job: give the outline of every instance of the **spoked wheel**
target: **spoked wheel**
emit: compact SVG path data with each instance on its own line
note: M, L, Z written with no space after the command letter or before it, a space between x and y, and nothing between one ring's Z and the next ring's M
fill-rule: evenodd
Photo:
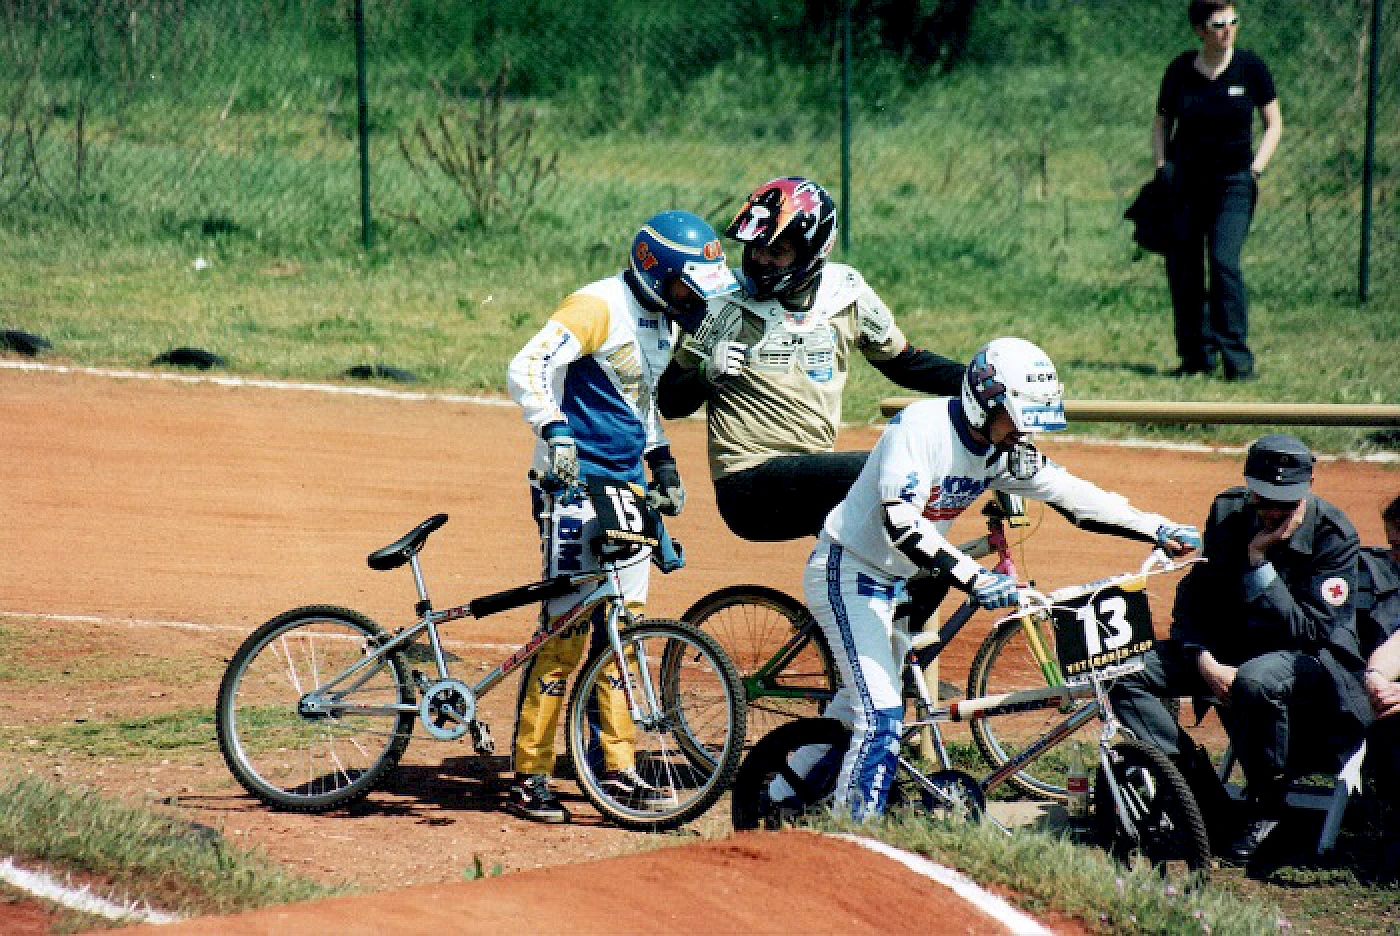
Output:
M287 611L263 625L247 638L230 662L221 683L216 708L216 730L221 751L230 770L244 788L270 806L300 812L319 812L362 800L398 763L414 729L416 695L405 663L392 653L318 697L315 690L367 656L385 634L367 617L345 608L314 606Z
M774 829L827 806L836 787L842 758L850 742L851 730L835 719L805 718L782 724L759 740L745 757L734 783L731 800L732 824L736 831L764 828Z
M1208 870L1210 855L1209 840L1205 824L1193 794L1179 771L1162 752L1137 740L1125 738L1109 749L1109 761L1122 799L1127 821L1119 813L1102 764L1097 771L1094 795L1095 820L1099 838L1118 859L1129 865L1141 859L1169 874L1184 872L1194 874Z
M967 698L979 698L1048 684L1021 623L1014 620L1000 626L989 635L978 650L969 673ZM972 720L971 728L974 741L985 759L995 768L999 768L1062 721L1065 713L1053 707ZM1008 782L1022 793L1040 799L1063 801L1067 798L1066 777L1069 765L1063 753L1073 750L1073 743L1097 744L1098 722L1091 720L1060 744L1010 777ZM1044 627L1039 629L1051 660L1056 660L1052 628Z
M740 762L746 712L738 674L713 638L677 621L648 620L624 630L621 635L634 696L644 712L640 722L634 722L629 714L611 648L603 647L582 668L569 704L566 740L582 792L606 818L627 829L658 832L678 827L702 814L730 787Z
M752 745L782 724L793 719L820 715L840 685L827 641L807 608L798 600L776 589L755 585L725 587L702 598L683 614L682 620L713 636L731 658L742 680L749 708L747 744Z

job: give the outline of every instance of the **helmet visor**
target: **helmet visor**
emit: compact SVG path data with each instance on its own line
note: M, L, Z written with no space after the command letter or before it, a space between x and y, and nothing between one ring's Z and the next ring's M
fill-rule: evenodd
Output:
M1008 388L1006 402L1007 408L1017 429L1022 432L1060 431L1067 427L1063 403L1063 384L1057 383L1033 390Z
M734 293L739 290L739 283L724 262L704 262L690 261L685 264L681 273L681 279L703 299L707 300L717 297Z

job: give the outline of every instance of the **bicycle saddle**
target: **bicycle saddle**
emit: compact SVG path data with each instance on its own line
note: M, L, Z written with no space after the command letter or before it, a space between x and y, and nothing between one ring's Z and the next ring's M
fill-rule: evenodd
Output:
M448 515L440 512L420 524L410 532L395 542L369 554L367 562L371 569L382 571L395 569L405 564L419 551L430 534L444 525L448 520Z

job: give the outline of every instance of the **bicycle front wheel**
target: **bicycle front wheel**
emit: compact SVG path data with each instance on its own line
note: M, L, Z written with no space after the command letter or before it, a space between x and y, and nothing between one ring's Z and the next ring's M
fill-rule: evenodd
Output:
M1097 770L1094 797L1096 824L1100 839L1115 857L1129 865L1140 858L1168 875L1183 870L1194 875L1209 867L1210 845L1206 825L1191 789L1175 765L1161 751L1135 739L1123 739L1107 751L1114 782L1122 801L1124 814L1120 814L1103 765Z
M623 684L611 648L605 647L590 657L580 672L569 705L566 739L580 789L604 817L625 828L642 831L671 830L701 815L728 789L739 766L745 727L745 704L738 676L725 653L711 636L676 621L648 620L626 629L620 634L626 661L626 678L642 716L637 721L626 716L619 689ZM599 712L612 711L611 726Z
M744 758L734 782L731 799L731 817L734 830L776 829L818 812L829 805L837 784L842 759L850 744L851 729L837 720L825 718L802 718L785 723L759 740Z
M996 628L981 645L970 668L967 695L969 699L1045 686L1049 681L1020 621L1010 621ZM980 752L994 769L1002 766L1061 722L1065 713L1052 706L1029 711L976 719L971 722L972 735ZM1056 746L1013 775L1008 782L1019 791L1034 798L1057 801L1067 800L1066 776L1069 768L1068 754L1077 742L1097 745L1099 723L1092 719ZM1053 636L1049 628L1039 628L1050 663L1057 666Z
M750 746L780 725L797 718L820 716L841 684L826 638L805 604L779 590L757 585L738 585L721 589L700 599L681 616L683 621L713 636L729 656L739 674L749 708L746 744Z
M355 611L331 606L311 606L288 611L268 621L247 638L232 659L221 682L216 707L216 728L220 749L231 772L245 789L271 807L313 814L362 800L398 763L413 731L415 692L399 654L382 657L324 696L324 705L304 705L311 692L365 658L386 635L376 623Z

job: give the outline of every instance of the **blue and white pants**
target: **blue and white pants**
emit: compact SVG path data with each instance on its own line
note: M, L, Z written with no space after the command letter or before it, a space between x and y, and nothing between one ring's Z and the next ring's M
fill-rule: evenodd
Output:
M896 599L902 593L903 580L879 572L820 535L804 572L805 601L826 635L843 684L826 713L852 727L852 742L842 762L833 806L859 820L883 815L896 768L902 725L902 667L892 648L893 622Z

